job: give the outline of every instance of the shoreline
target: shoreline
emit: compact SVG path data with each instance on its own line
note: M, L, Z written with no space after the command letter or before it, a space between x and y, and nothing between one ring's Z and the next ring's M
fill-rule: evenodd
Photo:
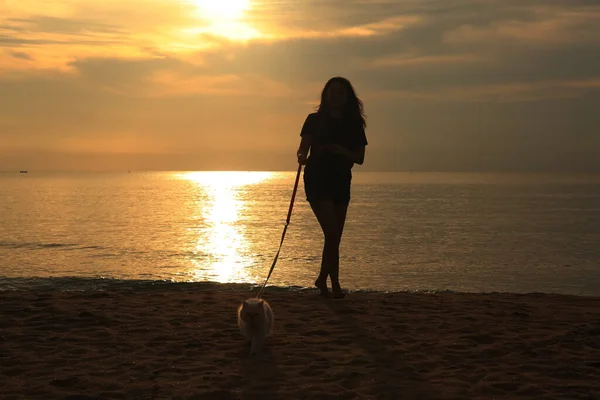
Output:
M353 291L342 301L319 298L315 290L289 290L267 287L264 297L272 305L275 316L274 334L267 339L263 355L249 357L249 345L237 330L235 309L244 298L255 296L259 288L249 291L251 284L162 284L141 289L122 288L97 291L67 291L45 290L0 291L0 378L3 382L3 399L240 399L471 399L512 398L591 399L600 397L600 298L558 294L365 292Z
M67 276L61 277L0 277L0 293L11 292L91 292L114 291L130 291L141 292L155 290L173 290L186 292L191 291L223 290L241 292L246 291L250 295L256 294L263 283L227 282L223 283L214 281L188 281L129 279ZM349 289L343 288L348 294L413 294L417 295L442 294L469 295L484 295L533 296L568 297L600 300L600 296L592 295L583 295L555 292L542 292L538 291L526 292L496 291L460 291L449 289L419 289L407 290ZM299 293L307 293L316 292L315 286L280 286L267 284L265 291ZM13 282L13 286L9 287L8 282Z

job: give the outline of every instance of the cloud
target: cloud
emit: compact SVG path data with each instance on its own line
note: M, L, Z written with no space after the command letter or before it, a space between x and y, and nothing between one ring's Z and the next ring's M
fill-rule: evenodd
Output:
M79 1L60 0L41 10L36 0L24 0L5 10L0 9L0 47L11 47L16 51L28 52L36 62L32 67L43 69L52 68L66 70L68 64L79 58L92 57L117 57L128 58L145 57L159 53L177 54L183 51L194 51L204 45L192 42L193 38L184 32L186 28L198 26L199 20L193 17L189 6L182 3L164 0L136 0L125 2L111 0L95 3L87 0Z
M600 77L588 80L566 81L518 82L498 84L478 85L466 87L462 86L447 86L434 89L419 91L398 90L394 91L380 91L372 94L370 98L382 100L398 98L412 100L438 102L507 103L529 102L543 100L576 98L584 95L586 91L592 91L600 89Z
M9 10L0 10L0 143L13 148L72 153L116 152L125 166L127 154L171 154L161 167L184 153L189 167L196 155L219 154L231 161L242 154L273 154L282 161L297 144L299 125L316 104L324 82L333 75L348 76L365 102L369 124L371 164L383 168L478 168L481 154L487 155L490 167L501 169L510 161L527 168L549 168L558 156L562 149L590 161L587 169L595 169L591 149L600 150L595 134L600 127L595 105L600 95L600 58L597 54L600 20L600 4L591 0L452 0L384 0L254 1L255 8L237 23L255 30L258 34L241 40L214 26L189 3L164 0L103 1L61 0L41 8L38 1L22 0ZM400 153L406 165L393 161ZM529 160L520 164L516 153ZM144 158L144 165L151 165L151 158Z
M333 26L328 29L324 27L308 28L302 28L295 30L284 29L279 33L265 35L258 40L265 41L279 41L306 38L310 39L331 38L344 38L365 37L380 36L403 30L410 26L419 22L420 18L416 16L402 16L398 17L387 18L375 22L359 24L352 26Z
M441 65L458 64L462 65L469 64L474 64L486 62L485 58L479 55L473 54L459 54L437 55L426 55L401 54L397 55L392 55L366 62L366 66L374 68L402 67L404 68L409 67L420 68L429 65Z
M282 83L262 75L239 71L235 74L225 71L218 67L202 64L197 64L171 57L157 57L153 58L124 59L114 58L93 58L75 61L69 64L74 76L99 90L130 98L152 98L199 95L223 96L274 97L292 97L296 94Z
M24 52L23 52L14 51L9 53L11 56L17 59L29 61L33 61L33 60L30 55Z
M64 18L49 16L39 15L26 18L9 18L8 21L13 27L19 27L21 31L27 30L28 31L49 33L86 35L90 36L95 33L123 34L124 32L115 25L87 18L83 19Z
M444 37L445 43L478 43L483 44L502 41L524 43L540 45L568 45L574 43L580 43L600 44L600 27L597 23L600 19L600 7L596 6L577 10L549 7L531 8L527 19L509 19L494 21L486 25L481 26L466 24L445 33Z

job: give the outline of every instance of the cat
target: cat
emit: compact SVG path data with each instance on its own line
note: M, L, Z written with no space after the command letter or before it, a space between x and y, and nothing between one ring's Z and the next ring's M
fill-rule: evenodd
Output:
M273 312L268 302L263 299L252 298L242 302L238 309L238 325L242 334L250 340L251 344L251 350L250 355L262 352L262 347L267 336L271 334L274 319Z

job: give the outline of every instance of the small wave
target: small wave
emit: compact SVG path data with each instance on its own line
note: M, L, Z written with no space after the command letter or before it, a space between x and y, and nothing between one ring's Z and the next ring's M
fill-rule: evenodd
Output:
M50 291L73 292L118 291L138 291L153 290L159 288L181 291L192 291L215 290L216 286L220 290L233 291L256 291L260 285L245 283L222 283L211 281L194 282L150 279L124 279L100 277L94 278L68 277L27 277L17 278L0 276L0 292L7 291ZM287 290L284 288L274 288L274 290Z
M118 254L112 253L103 253L92 256L92 258L111 259L116 259L121 257L123 256Z
M53 277L6 277L0 276L0 292L13 291L46 291L79 292L128 291L165 290L183 292L191 291L195 292L206 291L223 291L256 293L263 284L257 283L222 283L214 281L179 281L167 279L122 279L102 276L94 277L77 277L73 276ZM534 296L544 296L549 295L558 296L567 294L532 292L469 291L442 289L413 289L407 288L403 289L381 290L365 288L348 288L349 293L395 294L400 293L423 296L445 294L449 295L470 293L493 295L514 294ZM315 287L297 286L293 285L283 286L267 285L267 291L273 293L280 293L291 292L298 293L315 292Z
M18 278L0 277L0 291L85 291L126 290L143 290L161 288L176 290L214 290L215 285L224 290L239 290L252 292L257 290L263 285L251 283L221 283L210 281L182 281L147 279L123 279L103 277L68 277L26 277ZM395 293L400 292L418 294L456 293L450 290L389 290L349 289L349 293ZM312 287L298 286L293 285L283 286L267 285L267 290L271 292L311 292L316 290Z
M154 286L169 283L171 281L151 280L127 280L123 279L99 277L95 278L67 277L24 277L20 278L4 277L0 277L0 291L24 291L35 290L80 291L93 291L113 289L133 289L137 287Z
M38 242L20 242L4 241L0 241L0 248L10 249L31 250L45 250L50 249L70 251L81 250L85 251L89 251L108 250L108 248L103 246L93 245L86 245L70 243L58 243L52 242L48 243ZM140 255L143 252L139 252Z
M78 244L62 243L52 243L30 242L14 242L0 241L0 248L7 248L20 249L24 248L35 249L61 248L71 248L78 247Z
M86 245L88 246L80 246L79 249L84 250L103 250L107 248L102 246Z
M72 244L54 243L49 243L43 244L45 243L41 243L37 245L42 248L53 248L72 247L77 247L77 245L76 244Z

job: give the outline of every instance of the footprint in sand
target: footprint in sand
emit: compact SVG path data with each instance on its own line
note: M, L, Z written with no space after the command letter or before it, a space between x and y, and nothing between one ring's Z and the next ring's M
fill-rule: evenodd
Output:
M284 323L282 326L286 329L293 330L297 330L295 329L299 328L299 324L291 322L287 322L289 323Z
M495 342L495 338L490 335L484 334L475 334L473 335L465 335L464 338L470 339L474 341L479 344L491 344Z
M51 380L50 385L57 387L65 388L66 387L71 387L78 383L79 379L76 377L70 377L66 378L60 379L59 378Z
M355 366L360 366L369 364L369 360L365 358L358 357L353 359L349 362L350 365Z
M306 333L306 334L310 336L329 336L332 334L328 331L324 330L313 330Z
M342 346L346 346L351 344L355 342L354 340L346 338L333 338L331 341L332 344Z

